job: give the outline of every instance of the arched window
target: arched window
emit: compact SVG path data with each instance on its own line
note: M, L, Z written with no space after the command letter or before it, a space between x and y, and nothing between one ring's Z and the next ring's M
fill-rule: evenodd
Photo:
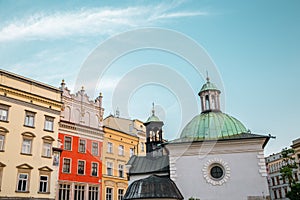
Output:
M211 108L212 109L216 109L216 102L215 95L212 95L211 98L212 103Z
M205 97L205 109L208 110L210 109L209 97L207 94Z

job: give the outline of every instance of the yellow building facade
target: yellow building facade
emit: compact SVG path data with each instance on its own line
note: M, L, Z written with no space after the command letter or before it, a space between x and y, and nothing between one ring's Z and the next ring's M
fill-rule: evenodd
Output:
M112 116L108 116L104 121L104 126L103 128L104 132L103 151L102 184L102 200L121 200L126 191L128 185L128 181L125 166L131 156L139 153L138 148L140 139L137 133L138 131L140 135L143 135L144 133L141 126L139 124L140 130L135 129L136 124L133 123L134 120L123 119L121 118L116 118Z
M16 199L20 198L25 199L55 199L57 179L58 175L60 143L58 140L58 125L62 103L61 102L61 91L57 88L5 71L0 69L0 199Z

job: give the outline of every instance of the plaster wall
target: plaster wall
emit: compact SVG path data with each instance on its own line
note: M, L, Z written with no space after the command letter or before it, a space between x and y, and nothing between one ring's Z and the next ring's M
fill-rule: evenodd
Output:
M170 167L171 179L175 182L185 199L192 197L201 199L202 200L213 200L217 199L228 200L246 200L250 197L256 197L259 199L269 195L266 175L266 171L262 147L260 141L252 142L254 141L246 143L237 142L229 143L217 143L208 151L202 151L206 147L201 147L202 143L189 144L189 146L184 145L168 146L170 153ZM211 181L210 175L210 165L214 163L222 163L228 176L223 178L223 183Z

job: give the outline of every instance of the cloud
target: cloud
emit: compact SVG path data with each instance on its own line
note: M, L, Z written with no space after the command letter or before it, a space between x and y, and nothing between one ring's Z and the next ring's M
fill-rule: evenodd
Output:
M44 13L34 14L26 18L8 22L0 30L0 42L27 39L33 40L38 39L56 39L74 36L111 35L124 30L140 26L151 26L163 19L169 19L183 17L191 17L193 16L208 15L204 12L175 12L171 10L179 5L175 5L159 4L160 5L148 6L139 6L123 8L97 8L83 9L75 11L60 12L49 14Z

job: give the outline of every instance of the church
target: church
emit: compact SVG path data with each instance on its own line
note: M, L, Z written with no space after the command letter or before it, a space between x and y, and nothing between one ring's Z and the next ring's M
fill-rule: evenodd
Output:
M146 146L147 156L132 156L127 165L127 171L129 179L129 186L123 200L138 199L170 199L220 200L258 200L269 199L269 194L267 180L267 174L264 156L264 148L270 139L270 135L253 134L237 119L229 115L222 112L220 108L220 96L221 92L207 77L207 81L202 87L198 95L200 96L202 112L191 120L183 129L179 138L168 142L163 140L162 135L162 130L163 122L155 115L154 108L152 114L144 124L146 127Z

